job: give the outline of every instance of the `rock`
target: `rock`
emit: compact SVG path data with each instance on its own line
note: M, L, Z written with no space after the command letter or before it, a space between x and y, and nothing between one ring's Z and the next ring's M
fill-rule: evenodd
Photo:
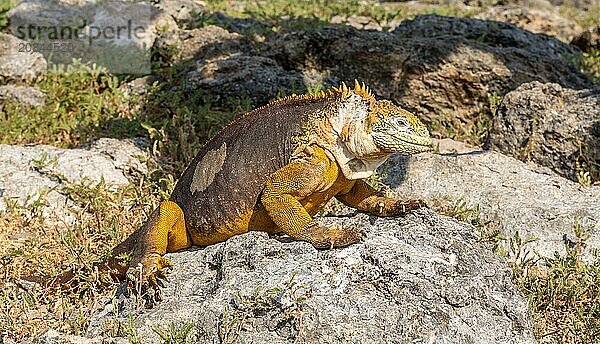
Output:
M423 199L433 204L448 197L452 203L464 202L465 208L479 207L477 211L483 223L488 223L489 230L499 229L504 238L514 238L517 231L521 238L533 237L538 239L526 247L532 252L539 252L542 256L552 257L554 252L565 253L565 245L573 246L577 240L574 234L574 226L577 221L588 233L589 237L584 244L584 257L589 260L594 249L600 249L600 187L584 187L559 176L548 170L535 165L528 164L492 151L478 151L458 154L423 154L409 158L400 156L394 157L380 169L380 174L386 184L391 185L393 193L404 199Z
M84 63L93 63L106 68L111 72L118 74L146 74L150 72L150 49L159 35L177 30L177 24L173 18L150 4L139 2L57 0L23 0L8 12L11 33L19 38L36 43L50 64L71 64L73 58L79 58ZM116 60L113 56L120 56Z
M371 30L382 31L383 29L382 25L376 20L372 18L365 16L356 15L348 16L337 15L332 17L330 21L333 24L341 24L346 25L362 30Z
M433 139L433 146L436 152L441 153L467 153L477 151L481 149L471 146L462 142L461 142L446 138L447 139Z
M134 327L143 343L158 343L162 340L152 328L163 329L192 323L189 340L193 342L212 342L216 337L225 342L235 339L235 343L405 343L409 342L430 343L535 343L526 301L511 281L511 271L501 259L479 243L472 226L427 210L421 210L400 218L377 218L362 214L346 218L327 218L322 221L357 226L366 230L368 236L364 242L340 249L318 251L306 242L283 242L272 239L265 233L254 232L234 237L223 243L168 255L173 261L174 267L162 301L153 309L144 311L135 318ZM89 336L101 335L104 324L118 319L125 322L132 303L121 294L120 300L109 301L103 310L93 316L88 331Z
M173 18L182 28L196 25L198 20L197 17L208 12L208 9L206 5L203 1L195 0L161 0L155 5Z
M33 340L33 344L105 344L101 338L94 338L92 339L84 337L73 335L69 335L60 333L56 330L50 329L41 335L37 337ZM124 341L114 341L111 343L118 344L124 344L129 342L123 338L120 338Z
M252 47L251 42L242 35L235 32L230 32L218 26L211 25L200 29L182 31L180 36L183 42L179 59L195 63L186 71L187 91L202 90L213 97L213 101L225 103L232 97L236 98L247 97L255 104L263 104L273 100L284 91L292 89L304 91L302 76L294 71L285 70L272 59L256 55L256 49Z
M507 5L503 6L491 6L485 11L477 15L477 18L511 23L521 28L532 32L545 34L557 37L562 41L568 43L577 33L581 31L581 27L575 22L560 15L557 11L550 9L536 9L524 6L516 5Z
M286 70L295 70L303 74L319 75L324 84L336 84L342 81L351 82L356 79L366 82L380 97L394 100L406 108L422 116L428 122L441 117L457 118L463 123L473 121L489 103L489 95L502 96L523 83L535 80L558 83L571 88L582 88L590 86L591 82L570 63L564 60L563 56L577 54L576 50L554 38L529 32L510 24L475 19L443 17L435 15L425 15L403 22L393 33L362 31L349 27L329 27L321 29L278 35L266 45L262 52L276 61Z
M64 189L67 184L76 184L85 183L96 184L102 180L110 188L128 185L132 176L136 173L145 173L146 166L141 159L148 154L137 146L142 143L138 140L120 140L104 138L96 141L81 148L71 149L62 149L45 145L15 146L0 144L0 213L6 211L13 202L24 207L30 205L40 198L42 202L44 215L50 219L64 219L68 207L73 205L64 194Z
M591 49L600 50L600 26L586 30L582 32L574 38L571 42L572 45L576 46L584 52L591 52Z
M248 97L255 104L266 103L273 100L285 90L296 89L300 91L304 90L301 76L293 71L286 71L273 60L269 58L257 56L234 56L230 58L208 62L201 61L187 74L188 90L203 90L217 101L225 102L230 98Z
M179 58L183 60L195 60L199 63L204 63L217 60L221 60L238 55L251 55L253 50L248 41L241 35L237 33L228 31L220 27L214 25L210 25L200 29L186 30L180 33L182 42L180 55Z
M149 76L140 77L120 85L119 88L123 93L127 97L148 95L153 85L161 81L160 77L153 75L147 75Z
M0 32L0 84L10 80L32 80L45 73L48 64L41 53L28 51L30 47L23 41L11 35Z
M45 97L44 93L40 91L37 87L21 86L5 85L0 85L0 103L5 102L14 102L18 103L22 105L33 107L40 107L45 105Z
M539 164L550 168L559 174L577 181L578 164L590 171L593 180L600 180L600 99L600 88L577 90L564 88L557 84L533 82L521 86L506 95L497 110L493 122L493 126L485 147L496 150L523 160L531 160Z

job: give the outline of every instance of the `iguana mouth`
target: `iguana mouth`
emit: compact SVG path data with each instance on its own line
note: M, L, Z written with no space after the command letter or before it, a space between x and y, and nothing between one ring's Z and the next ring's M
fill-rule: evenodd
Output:
M431 138L425 138L419 142L415 141L411 141L398 137L393 137L393 141L389 141L377 140L375 137L375 144L381 149L386 152L391 153L404 153L411 154L419 152L425 152L433 150Z

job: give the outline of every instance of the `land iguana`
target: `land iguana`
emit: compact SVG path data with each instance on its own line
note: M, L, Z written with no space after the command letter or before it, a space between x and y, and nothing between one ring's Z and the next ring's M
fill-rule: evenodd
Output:
M163 254L188 248L193 245L205 246L224 241L233 236L251 231L262 231L272 234L283 232L294 239L308 242L318 249L342 247L358 242L364 235L361 229L336 225L322 226L312 219L333 196L344 204L359 210L382 216L400 215L423 206L421 200L404 201L382 196L364 181L393 153L414 154L431 150L431 140L428 130L416 116L386 100L377 100L365 85L355 82L354 89L344 85L316 95L290 96L253 110L223 129L203 146L179 179L169 200L162 202L151 214L148 221L112 251L113 258L128 252L131 261L126 265L118 265L118 275L139 281L151 295L150 299L160 300L160 285L166 276L164 269L173 265Z

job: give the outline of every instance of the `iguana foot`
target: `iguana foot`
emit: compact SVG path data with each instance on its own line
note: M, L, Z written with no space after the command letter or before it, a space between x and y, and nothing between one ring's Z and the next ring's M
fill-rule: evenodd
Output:
M427 205L424 201L420 200L415 200L405 201L393 199L394 198L380 197L376 202L373 207L371 211L372 214L385 217L402 215L414 210L425 207L427 207Z
M301 239L310 243L317 249L328 249L347 246L360 241L366 237L365 232L361 229L354 227L345 227L335 224L327 226L323 226L316 223L311 223L304 228L301 234Z
M167 272L166 269L172 269L172 262L168 259L157 254L153 254L146 257L143 261L134 266L130 267L127 271L126 278L128 286L138 297L142 297L146 301L144 305L148 308L152 308L155 303L162 300L162 295L161 288L165 288L165 282L168 282Z

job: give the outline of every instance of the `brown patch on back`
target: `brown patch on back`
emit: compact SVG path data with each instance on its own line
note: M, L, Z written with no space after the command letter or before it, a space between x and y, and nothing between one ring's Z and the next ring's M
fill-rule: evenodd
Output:
M190 185L190 190L192 194L198 191L204 191L213 181L216 174L221 171L224 162L226 157L227 146L224 141L221 146L216 150L211 150L206 153L204 157L200 160L196 166L192 181Z

